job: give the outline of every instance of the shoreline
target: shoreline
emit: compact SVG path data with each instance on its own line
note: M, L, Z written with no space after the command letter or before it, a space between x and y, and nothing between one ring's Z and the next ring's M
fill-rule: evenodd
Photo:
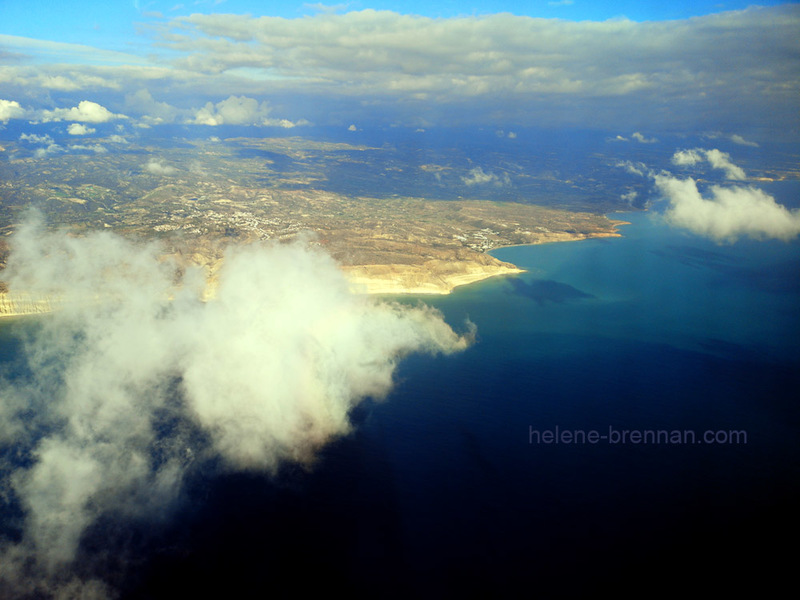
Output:
M509 267L499 268L493 272L484 271L479 273L474 273L440 277L440 282L432 281L422 282L414 288L400 282L378 277L369 277L364 275L347 277L355 293L365 293L371 295L448 295L456 288L499 276L522 274L526 270L515 267Z

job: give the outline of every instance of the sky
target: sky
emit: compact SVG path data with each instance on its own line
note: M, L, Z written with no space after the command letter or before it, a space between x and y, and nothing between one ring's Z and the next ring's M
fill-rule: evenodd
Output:
M75 5L38 0L27 2L0 0L0 128L14 122L114 123L120 130L169 124L214 126L245 125L291 129L304 126L409 127L422 129L456 126L596 128L604 130L684 133L706 129L763 141L773 138L797 139L800 89L800 5L771 2L749 7L746 2L477 2L353 2L336 4L215 0L179 3L139 0L122 2L90 1Z

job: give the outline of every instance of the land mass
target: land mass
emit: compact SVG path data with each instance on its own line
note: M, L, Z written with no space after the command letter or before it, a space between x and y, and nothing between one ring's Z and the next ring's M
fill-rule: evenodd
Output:
M323 177L311 168L254 177L255 166L240 154L233 158L212 144L197 144L190 156L173 155L167 165L146 156L131 166L131 156L61 157L56 161L29 158L9 159L2 199L10 214L23 218L23 206L38 206L52 226L64 229L71 235L83 235L93 230L111 230L129 238L160 241L164 253L182 264L203 266L212 288L226 249L231 244L280 243L305 235L306 243L322 246L338 262L357 292L393 294L444 294L459 286L495 276L522 272L514 265L500 261L486 252L499 247L618 236L617 226L623 223L595 213L554 208L526 202L507 202L478 199L438 199L402 196L354 196L323 189ZM32 298L25 291L0 288L0 315L25 314L47 311L56 298ZM307 145L291 140L269 146L267 139L238 141L245 149L268 147L298 161L312 152L341 153L341 146ZM18 221L0 224L6 236L18 228ZM349 145L349 160L355 160L364 149ZM0 248L0 266L4 266L6 249ZM328 160L345 161L339 153Z

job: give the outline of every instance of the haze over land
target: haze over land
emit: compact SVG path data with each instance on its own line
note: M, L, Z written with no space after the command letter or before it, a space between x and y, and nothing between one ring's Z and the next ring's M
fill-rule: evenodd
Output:
M37 0L0 5L0 272L0 315L59 312L35 325L12 361L19 371L0 380L0 594L109 597L126 576L126 555L114 567L92 547L107 523L144 523L169 516L184 497L186 483L205 471L278 473L285 464L312 466L319 447L351 431L350 415L361 402L390 395L397 365L408 353L460 353L476 339L472 323L447 324L437 311L367 296L361 292L447 293L456 286L520 270L491 256L496 247L624 236L617 212L648 210L663 224L728 245L744 239L794 243L800 233L800 74L800 5L770 2L759 8L740 2L642 3L508 2L504 12L463 5L371 3L371 7L238 1L193 3L135 2L125 8L98 1L83 3L81 12Z

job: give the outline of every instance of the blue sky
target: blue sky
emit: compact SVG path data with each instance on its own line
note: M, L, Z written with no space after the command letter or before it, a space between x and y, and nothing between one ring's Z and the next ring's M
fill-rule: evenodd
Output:
M543 0L535 2L351 2L334 5L301 2L116 0L89 0L80 3L0 0L0 128L9 121L98 123L100 118L124 128L177 124L209 126L244 125L291 128L310 125L409 127L417 129L466 124L504 128L534 126L591 127L615 132L674 132L719 131L751 138L799 138L800 56L800 4L769 2L751 8L746 1L606 2Z

